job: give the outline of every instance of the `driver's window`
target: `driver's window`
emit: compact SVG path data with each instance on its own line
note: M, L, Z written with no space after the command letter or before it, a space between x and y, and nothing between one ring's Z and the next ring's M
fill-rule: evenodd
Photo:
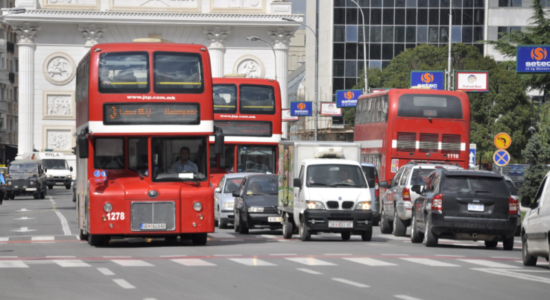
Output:
M406 168L403 168L399 170L392 180L391 185L391 187L394 187L398 185L399 181L400 178L403 172L403 170Z
M303 185L304 179L304 166L301 166L301 168L299 174L299 178L301 182L302 186ZM302 187L301 185L300 188Z
M546 184L547 177L545 177L543 181L540 185L533 202L537 204L537 206L540 205L542 193Z

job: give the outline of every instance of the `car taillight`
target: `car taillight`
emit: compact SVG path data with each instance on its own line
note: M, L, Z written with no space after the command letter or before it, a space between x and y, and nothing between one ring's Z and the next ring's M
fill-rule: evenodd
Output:
M437 211L441 212L442 210L442 194L438 194L432 198L431 205L431 211Z
M375 197L379 197L379 181L378 176L375 176L375 187L374 185L375 191Z
M402 199L405 201L411 201L410 192L411 191L407 188L403 188L402 193Z
M510 215L519 213L518 212L518 200L512 199L514 198L509 197L509 213Z

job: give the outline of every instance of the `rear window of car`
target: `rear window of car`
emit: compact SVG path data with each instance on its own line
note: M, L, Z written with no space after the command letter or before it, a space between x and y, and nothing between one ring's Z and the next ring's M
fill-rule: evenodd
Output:
M513 196L517 196L518 194L517 190L513 182L509 181L506 181L506 184L509 190L511 195Z
M377 176L377 172L375 167L367 166L362 166L362 169L367 179L368 185L369 187L374 188L375 184L375 179Z
M435 170L431 168L429 169L421 168L417 168L413 170L410 182L409 184L412 185L423 185L425 184L427 180L429 175Z
M442 186L442 193L459 194L482 195L487 195L499 197L509 197L509 192L507 187L503 178L484 177L474 176L454 176L450 177L446 177Z

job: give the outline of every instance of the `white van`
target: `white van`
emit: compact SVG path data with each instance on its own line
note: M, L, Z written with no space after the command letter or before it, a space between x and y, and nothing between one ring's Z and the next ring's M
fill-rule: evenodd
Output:
M65 158L63 153L53 152L32 152L32 153L24 153L22 159L38 160L42 160L44 167L46 170L46 176L47 178L46 183L49 189L52 189L54 185L65 186L66 189L70 189L73 179L71 173L74 170L69 165Z

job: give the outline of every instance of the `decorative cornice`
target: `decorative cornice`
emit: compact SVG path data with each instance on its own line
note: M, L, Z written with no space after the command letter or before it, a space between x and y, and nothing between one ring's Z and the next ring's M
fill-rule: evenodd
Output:
M27 22L18 26L14 26L12 27L13 29L17 34L18 41L18 45L34 45L34 39L37 32L41 29L40 26L38 26Z
M91 47L98 43L102 37L104 32L106 28L103 26L99 26L95 24L80 24L78 28L79 30L82 34L84 39L86 40L85 45L87 47Z
M289 49L290 38L294 37L293 31L285 30L284 28L280 27L275 30L271 30L267 32L275 43L274 48L277 49L285 50Z
M231 32L230 28L226 29L223 29L218 26L212 28L206 27L204 29L204 34L206 34L211 43L208 48L211 49L225 49L225 40L226 38Z

